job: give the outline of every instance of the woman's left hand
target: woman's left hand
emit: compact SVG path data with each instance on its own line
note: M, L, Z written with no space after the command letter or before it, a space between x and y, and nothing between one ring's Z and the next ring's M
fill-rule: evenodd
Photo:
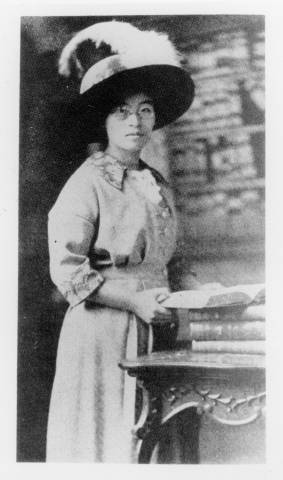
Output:
M131 301L131 305L130 310L142 320L146 323L150 324L156 319L162 320L162 319L171 317L171 311L168 309L162 306L162 302L167 298L168 298L170 294L168 288L156 288L137 292L132 295Z

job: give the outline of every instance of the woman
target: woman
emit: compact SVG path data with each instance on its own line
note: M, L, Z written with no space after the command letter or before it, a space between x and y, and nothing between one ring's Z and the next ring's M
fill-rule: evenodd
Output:
M49 215L49 237L51 277L70 305L65 317L59 340L55 376L50 406L47 441L47 461L76 461L127 462L134 461L134 442L131 433L135 415L135 383L118 366L119 361L126 356L146 352L148 340L144 327L156 320L168 322L171 313L160 304L169 294L166 266L175 250L176 222L171 193L168 184L158 172L144 163L140 158L142 150L149 140L154 129L159 128L174 120L188 108L193 99L193 84L188 74L178 66L176 52L166 37L152 32L141 32L131 25L118 22L108 22L95 25L81 32L69 42L62 54L60 65L61 74L70 72L70 59L83 43L91 39L98 62L93 60L82 79L78 108L86 113L85 133L90 141L102 141L104 148L88 158L66 183ZM75 61L81 70L82 65L77 55ZM101 50L108 55L102 59Z

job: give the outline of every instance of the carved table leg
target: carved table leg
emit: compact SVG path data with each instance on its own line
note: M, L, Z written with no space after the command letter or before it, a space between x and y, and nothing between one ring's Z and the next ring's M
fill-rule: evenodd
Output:
M151 425L151 429L144 436L139 442L138 463L150 463L155 446L159 443L158 456L158 463L165 464L172 463L191 464L195 464L199 463L199 434L200 418L194 409L189 409L184 412L178 417L173 418L170 426L170 421L164 424L156 423L155 425ZM171 424L175 421L174 438L168 436L172 434ZM169 441L168 444L164 443L166 436Z
M137 438L137 449L136 456L138 463L150 463L155 446L159 443L158 458L158 463L199 463L199 437L200 417L195 408L188 408L180 414L166 420L162 419L162 407L163 397L161 391L156 391L154 387L147 385L140 381L139 385L142 389L143 398L142 405L142 410L138 421L133 430L133 432Z
M133 429L133 433L137 438L136 456L138 463L149 463L155 446L157 444L160 437L161 413L161 398L152 393L145 385L143 381L138 381L138 385L141 389L142 393L142 409L138 421Z

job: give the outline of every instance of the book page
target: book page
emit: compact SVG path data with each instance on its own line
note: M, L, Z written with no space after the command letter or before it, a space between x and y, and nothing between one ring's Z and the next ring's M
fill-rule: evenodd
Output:
M253 284L249 285L239 285L226 288L226 287L209 290L186 290L172 293L169 298L161 304L167 308L181 308L194 309L218 307L229 305L240 304L247 305L253 301L257 295L264 292L264 284Z

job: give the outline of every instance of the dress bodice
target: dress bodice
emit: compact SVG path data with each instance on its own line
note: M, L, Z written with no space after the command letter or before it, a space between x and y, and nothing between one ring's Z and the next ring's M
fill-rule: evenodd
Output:
M171 191L168 184L160 174L142 162L139 171L128 170L100 153L92 156L84 162L65 185L49 215L49 237L51 272L52 278L62 293L72 305L81 302L109 276L123 277L132 276L134 271L137 277L151 278L150 285L154 284L153 277L157 278L159 286L161 277L167 278L166 267L175 249L176 235L176 219Z

